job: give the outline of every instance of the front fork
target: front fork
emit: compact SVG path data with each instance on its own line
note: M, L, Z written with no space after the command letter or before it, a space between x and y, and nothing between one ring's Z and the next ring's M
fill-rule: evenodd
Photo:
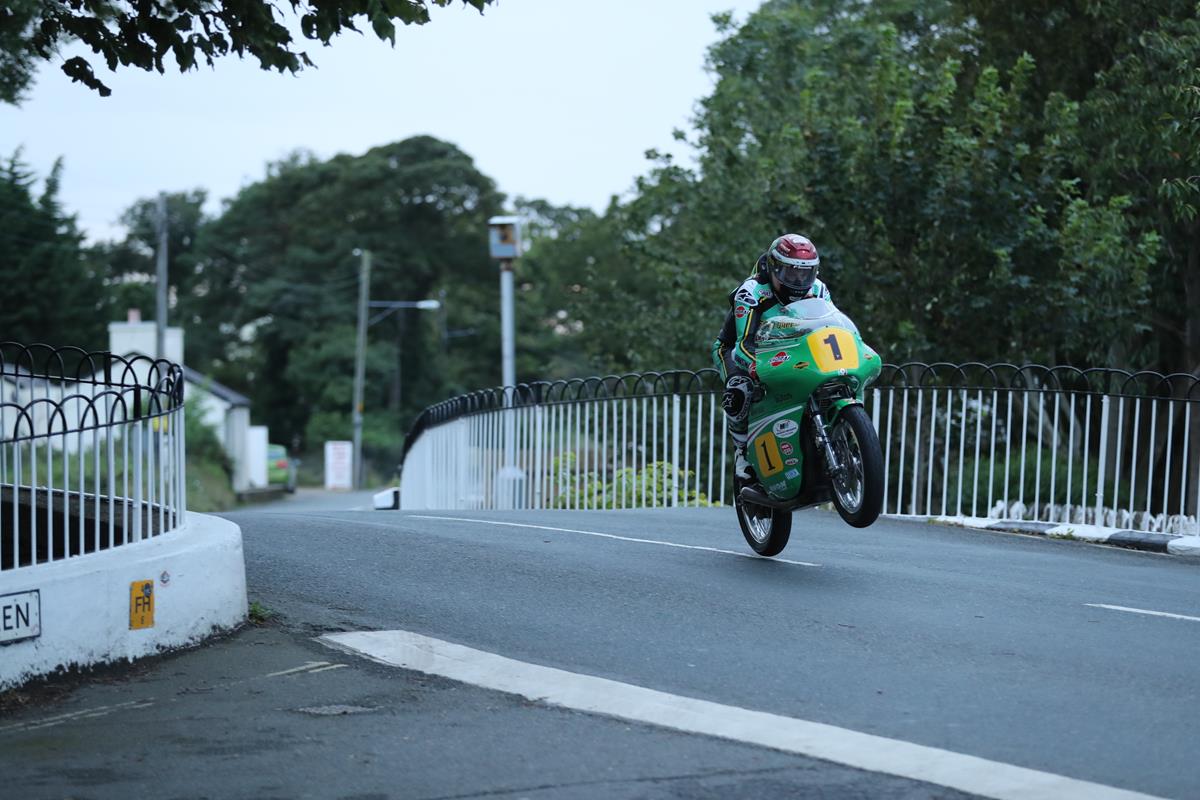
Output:
M824 453L830 475L835 478L840 477L844 469L834 450L825 430L825 424L819 410L819 406L815 398L809 398L809 413L813 423L814 437L818 449Z

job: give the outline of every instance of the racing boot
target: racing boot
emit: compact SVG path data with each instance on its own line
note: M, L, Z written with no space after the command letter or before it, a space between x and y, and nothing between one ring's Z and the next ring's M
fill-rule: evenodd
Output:
M752 477L749 463L745 456L745 443L735 446L734 454L735 466L735 476L739 479L749 481Z

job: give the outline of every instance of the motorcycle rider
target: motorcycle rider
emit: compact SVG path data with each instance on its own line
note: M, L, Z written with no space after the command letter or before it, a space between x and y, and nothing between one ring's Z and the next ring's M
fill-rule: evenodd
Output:
M755 337L762 320L779 314L781 306L806 298L832 299L829 290L817 277L820 261L816 247L808 238L797 234L786 234L775 239L757 261L754 273L729 294L730 310L712 348L712 356L725 381L723 404L731 437L735 445L735 474L742 479L750 479L749 465L745 457L750 406L755 397Z

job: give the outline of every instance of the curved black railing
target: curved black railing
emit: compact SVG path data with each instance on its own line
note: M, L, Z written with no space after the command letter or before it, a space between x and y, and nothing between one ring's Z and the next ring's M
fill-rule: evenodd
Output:
M164 415L182 406L184 401L183 368L166 360L137 355L125 356L103 351L88 351L74 347L55 347L43 344L26 345L10 341L0 343L0 444L96 429Z
M163 359L0 341L0 571L66 559L135 542L178 528L183 522L186 504L183 431L184 379L182 367Z

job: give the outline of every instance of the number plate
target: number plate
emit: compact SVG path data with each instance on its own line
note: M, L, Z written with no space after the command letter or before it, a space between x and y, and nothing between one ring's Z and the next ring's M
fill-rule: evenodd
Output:
M785 467L778 445L776 437L773 432L767 432L756 438L754 446L757 455L759 467L759 477L763 478L771 476L781 471Z
M827 327L810 334L806 340L818 369L823 372L837 372L841 370L854 370L860 367L858 346L853 333L846 329Z

